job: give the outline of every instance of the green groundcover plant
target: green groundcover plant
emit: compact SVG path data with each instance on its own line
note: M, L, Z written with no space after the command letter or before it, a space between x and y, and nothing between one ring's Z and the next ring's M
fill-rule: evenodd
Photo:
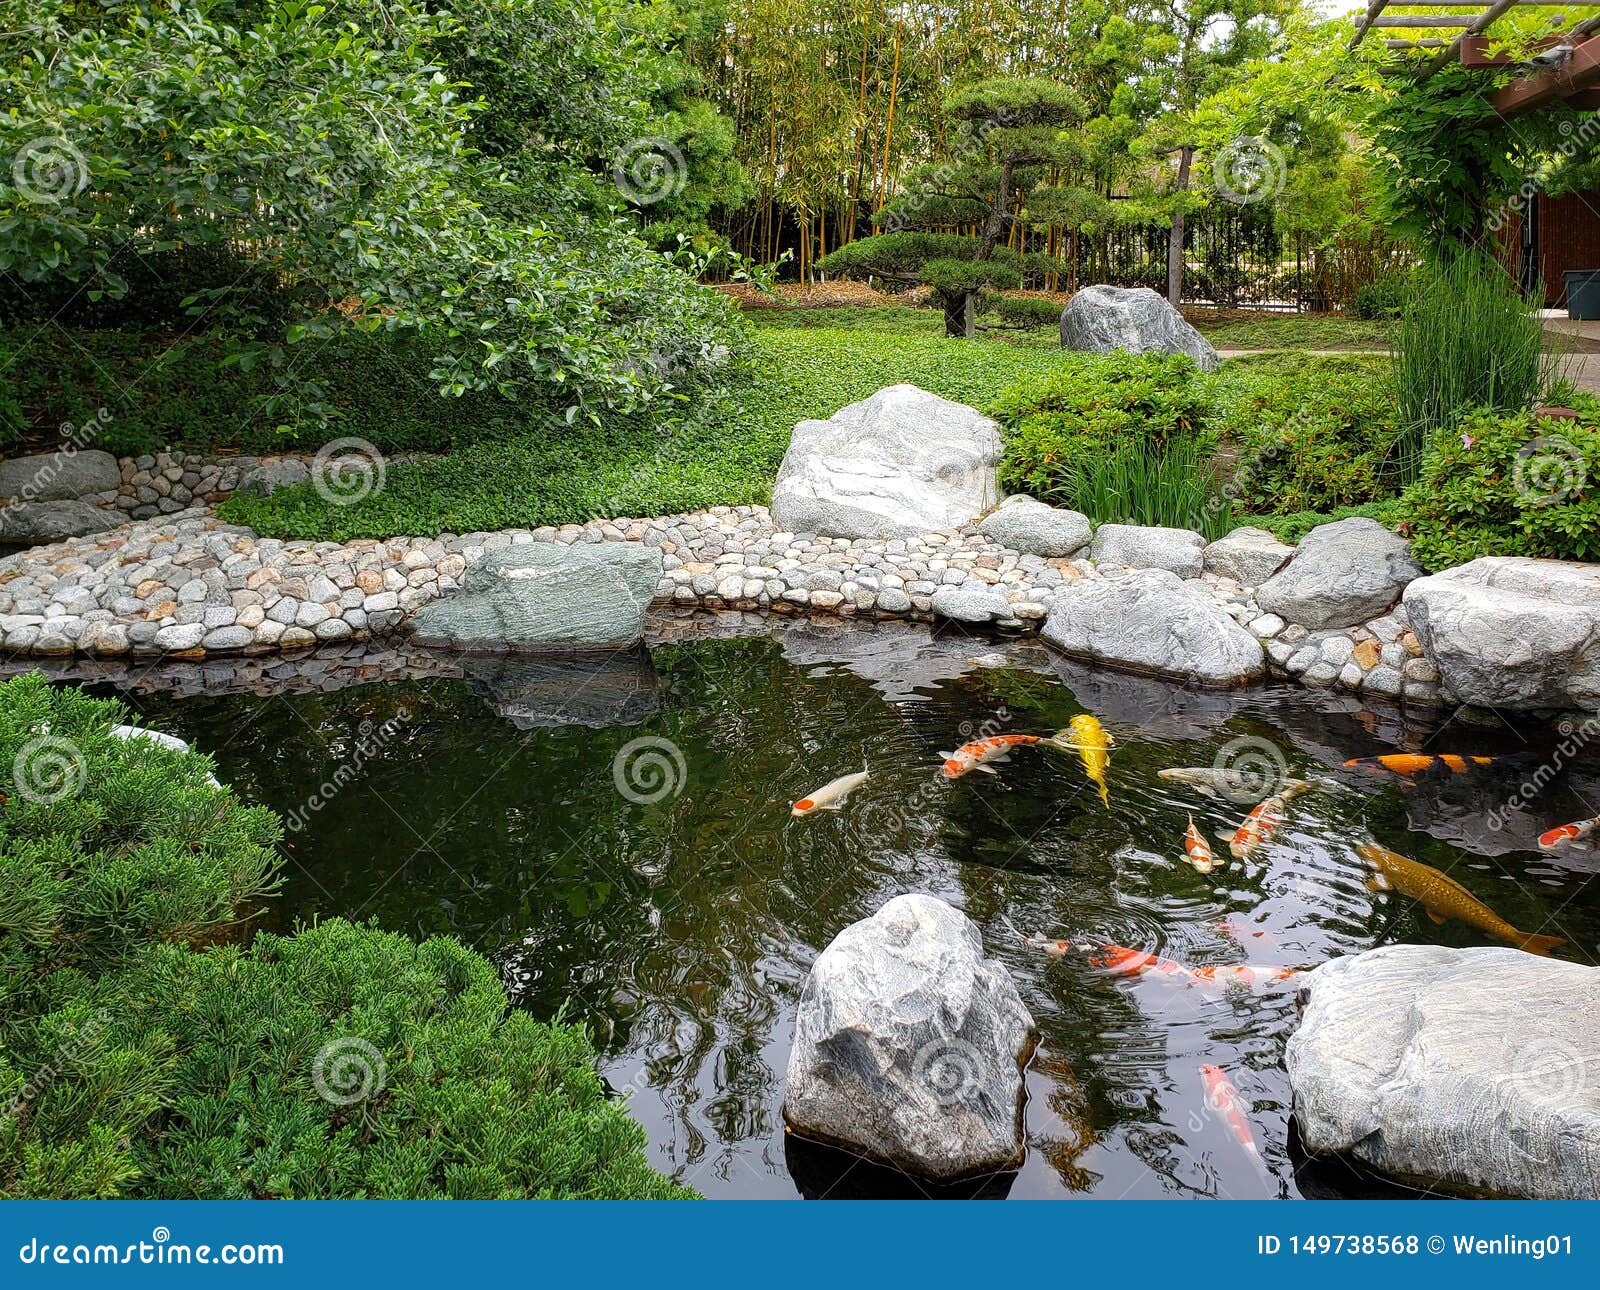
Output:
M14 768L0 821L0 1196L117 1198L576 1197L667 1198L693 1195L647 1166L643 1131L605 1091L583 1032L512 1011L490 963L452 938L410 939L335 919L287 936L247 933L249 916L273 894L281 826L276 816L211 781L208 759L110 733L128 715L118 706L27 675L0 685L0 764Z

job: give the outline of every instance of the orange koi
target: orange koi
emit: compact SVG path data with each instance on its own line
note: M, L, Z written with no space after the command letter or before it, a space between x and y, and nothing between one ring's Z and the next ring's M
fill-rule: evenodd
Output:
M1254 807L1229 840L1230 854L1237 859L1248 858L1267 840L1282 821L1282 797L1274 796Z
M1247 1116L1244 1100L1229 1078L1219 1067L1207 1064L1199 1068L1204 1081L1205 1095L1204 1099L1206 1107L1221 1118L1242 1148L1249 1154L1258 1167L1262 1167L1262 1158L1254 1138Z
M1374 773L1391 773L1404 777L1417 774L1441 765L1456 774L1464 773L1472 768L1492 765L1496 759L1492 757L1474 756L1467 757L1451 754L1428 755L1424 754L1388 754L1369 758L1352 758L1343 763L1345 768Z
M1252 989L1293 979L1300 973L1298 969L1277 966L1242 964L1192 968L1171 959L1121 946L1109 944L1089 953L1088 960L1091 965L1121 976L1154 976L1187 986L1241 986Z
M1195 825L1191 815L1188 819L1184 842L1186 856L1190 864L1201 874L1209 874L1215 866L1215 860L1212 850Z
M1005 760L1016 747L1038 744L1041 737L1031 735L1005 734L974 740L962 745L953 752L939 754L943 759L943 775L952 780L974 770L992 774L997 773L989 763Z
M1590 836L1600 824L1600 816L1562 825L1547 831L1538 838L1538 846L1542 849L1548 851L1561 849Z
M1295 979L1300 973L1299 969L1277 966L1242 964L1190 969L1197 982L1212 983L1224 986L1237 985L1252 989L1257 989Z

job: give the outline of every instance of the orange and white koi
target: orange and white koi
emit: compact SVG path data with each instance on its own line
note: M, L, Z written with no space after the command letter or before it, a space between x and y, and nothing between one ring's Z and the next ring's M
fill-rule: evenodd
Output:
M1214 921L1211 926L1221 934L1242 945L1247 939L1258 939L1269 945L1273 943L1274 938L1265 930L1253 927L1242 920L1230 918L1223 918Z
M1302 781L1295 781L1252 809L1233 835L1227 839L1231 856L1237 859L1247 859L1268 839L1282 822L1289 803L1293 798L1312 789L1315 785Z
M803 817L818 811L836 811L841 809L851 792L869 778L869 770L864 767L862 771L845 775L837 778L792 805L792 816Z
M1036 934L1032 935L1023 933L1007 918L1002 914L1000 918L1007 928L1025 944L1044 953L1049 958L1063 958L1068 955L1079 952L1079 947L1069 940L1058 940Z
M1205 1089L1204 1099L1206 1107L1221 1118L1242 1148L1248 1153L1258 1167L1262 1167L1262 1158L1247 1117L1244 1100L1226 1074L1218 1066L1206 1064L1200 1067Z
M1481 756L1463 756L1452 754L1388 754L1369 758L1352 758L1343 763L1344 768L1380 774L1385 772L1407 777L1442 766L1457 775L1474 768L1492 765L1497 758Z
M1041 737L1032 735L1004 734L971 741L950 752L941 752L943 773L947 778L954 779L974 770L992 774L999 773L988 763L1005 760L1016 747L1038 744Z
M1562 825L1547 831L1538 838L1538 847L1547 851L1562 849L1588 837L1600 826L1600 816Z
M1191 865L1201 874L1209 874L1215 866L1215 859L1212 850L1196 826L1191 815L1189 818L1184 841L1186 857Z
M1298 969L1276 966L1244 964L1192 968L1179 962L1150 953L1108 944L1087 953L1091 965L1121 976L1150 976L1186 986L1241 986L1254 989L1292 979L1300 973Z

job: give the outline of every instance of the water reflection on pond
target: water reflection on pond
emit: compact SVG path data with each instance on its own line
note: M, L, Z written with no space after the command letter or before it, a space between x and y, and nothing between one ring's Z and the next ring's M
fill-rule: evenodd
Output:
M1370 891L1353 846L1369 838L1449 872L1517 927L1566 936L1565 956L1592 963L1600 936L1600 888L1585 885L1593 854L1551 860L1532 847L1543 827L1597 813L1600 762L1583 755L1502 830L1485 822L1557 737L1552 729L1472 726L1365 709L1356 698L1285 687L1213 694L1065 664L1032 645L933 635L917 627L778 622L747 638L687 640L684 624L662 624L650 655L575 671L546 664L349 653L136 674L59 669L127 699L149 724L193 741L245 795L300 820L273 925L340 914L415 934L452 933L495 958L518 1005L545 1017L563 1007L594 1029L610 1083L628 1091L658 1166L711 1195L879 1194L894 1182L785 1141L779 1110L796 998L810 962L840 929L904 890L927 890L963 907L1011 970L1042 1029L1029 1076L1029 1156L1019 1175L990 1184L986 1194L1108 1196L1349 1194L1357 1185L1339 1170L1295 1168L1287 1151L1289 1092L1281 1055L1295 1012L1293 990L1207 994L1040 956L1006 927L1149 949L1192 964L1267 962L1303 966L1392 941L1469 945L1491 943L1464 923L1436 926L1408 899ZM1334 775L1344 786L1298 798L1284 827L1258 855L1204 878L1181 860L1187 814L1210 835L1238 824L1244 810L1157 779L1160 767L1209 765L1220 746L1241 736L1270 741L1295 775ZM1115 734L1108 811L1070 756L1024 748L995 776L937 777L938 754L983 729L1044 733L1089 710ZM1413 788L1336 770L1350 756L1419 747L1509 756L1480 774L1420 778ZM1223 1066L1243 1095L1272 1176L1265 1180L1202 1103L1201 1064ZM841 812L792 821L790 802L863 763L874 772Z

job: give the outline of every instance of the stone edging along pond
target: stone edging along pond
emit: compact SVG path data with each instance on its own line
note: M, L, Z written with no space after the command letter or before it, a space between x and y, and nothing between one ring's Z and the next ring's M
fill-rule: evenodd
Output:
M268 653L395 634L415 611L460 587L468 570L487 555L531 543L580 545L627 541L660 550L662 565L655 602L683 607L956 621L1023 632L1041 629L1053 613L1096 634L1096 601L1142 580L1160 616L1187 596L1204 616L1198 636L1260 642L1261 666L1230 679L1247 682L1269 670L1307 681L1420 704L1485 701L1490 695L1452 695L1413 620L1416 595L1397 605L1405 581L1375 595L1383 610L1355 626L1313 628L1261 607L1256 590L1223 570L1267 569L1260 559L1271 538L1237 533L1209 547L1182 531L1102 526L1092 545L1071 556L1034 556L997 542L977 526L890 540L833 538L777 532L765 507L743 505L652 519L601 521L555 528L337 543L267 539L196 508L13 554L0 562L0 650L13 654L149 658ZM1070 653L1113 665L1138 663L1102 649L1075 647L1064 629L1045 628L1045 638ZM1148 635L1151 628L1113 608L1103 631ZM1179 623L1168 644L1204 651L1193 624ZM1534 694L1524 707L1587 707ZM1151 669L1184 676L1181 657ZM1304 617L1326 616L1314 595ZM1213 684L1222 678L1201 673L1190 678Z

